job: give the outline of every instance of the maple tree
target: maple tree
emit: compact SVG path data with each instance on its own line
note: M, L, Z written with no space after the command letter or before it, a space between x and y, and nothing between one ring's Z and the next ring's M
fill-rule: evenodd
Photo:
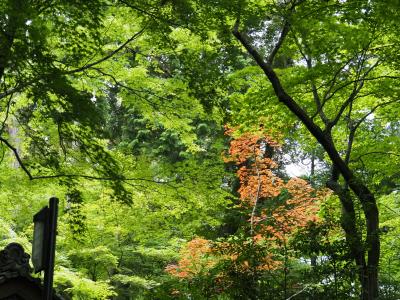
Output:
M175 264L170 264L166 267L166 271L172 275L181 278L191 278L197 275L201 272L206 268L211 266L212 262L205 260L204 257L206 254L211 252L211 248L210 241L203 238L198 238L193 239L187 243L180 253L179 265Z
M245 133L238 136L235 130L227 128L226 135L233 137L227 154L224 159L225 163L234 165L239 182L238 195L238 207L245 212L247 220L245 228L250 227L241 238L228 237L227 239L213 242L202 238L196 238L188 242L181 252L181 257L177 264L171 264L165 269L168 273L183 280L192 280L197 276L211 272L211 269L219 264L225 266L214 273L214 278L221 291L226 290L235 283L232 274L239 277L246 278L254 282L256 277L263 272L272 271L282 269L287 272L287 250L289 238L300 229L318 221L317 213L319 209L319 202L330 193L325 190L316 191L305 179L293 178L285 180L279 176L278 163L273 159L274 153L279 151L280 145L275 140L265 133ZM283 260L278 253L282 252L285 253Z
M316 221L316 213L318 210L318 201L327 194L326 190L317 191L305 180L298 178L292 178L285 182L277 173L278 164L272 158L273 153L278 150L279 144L267 135L263 134L246 133L231 141L229 152L229 156L226 161L232 161L237 167L237 173L240 183L238 191L242 206L251 208L250 224L251 224L250 234L255 236L258 240L262 235L269 236L275 239L283 240L285 234L289 234L299 227L303 227L310 221Z

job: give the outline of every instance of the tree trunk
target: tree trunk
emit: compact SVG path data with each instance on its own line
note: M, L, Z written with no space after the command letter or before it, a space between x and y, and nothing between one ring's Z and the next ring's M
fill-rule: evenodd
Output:
M362 292L361 299L375 299L377 296L375 289L371 289L371 282L370 278L375 274L369 274L369 266L365 258L365 248L362 241L362 237L357 227L355 210L353 201L351 198L350 192L347 188L343 188L337 181L337 178L331 178L327 183L328 187L333 190L340 200L342 208L341 220L341 224L346 236L346 241L350 249L351 254L356 263L358 278L361 285ZM368 296L373 294L373 298Z

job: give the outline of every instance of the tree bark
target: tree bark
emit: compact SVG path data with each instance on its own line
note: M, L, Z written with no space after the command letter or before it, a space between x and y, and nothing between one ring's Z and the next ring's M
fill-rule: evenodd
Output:
M356 263L358 278L362 288L362 293L368 290L367 280L367 263L365 259L365 250L362 242L362 238L356 223L356 215L353 201L349 190L338 183L338 175L334 168L333 168L331 177L326 184L328 188L334 191L339 198L342 206L341 221L341 225L344 231L345 231L346 241L350 249L351 254ZM363 294L362 299L367 299Z

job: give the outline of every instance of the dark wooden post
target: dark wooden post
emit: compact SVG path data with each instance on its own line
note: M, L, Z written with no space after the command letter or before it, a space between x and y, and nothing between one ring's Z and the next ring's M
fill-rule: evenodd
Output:
M53 299L53 279L54 271L55 251L57 227L58 205L58 198L52 197L49 202L49 206L45 207L34 216L33 220L35 224L35 230L32 253L33 257L33 261L36 273L44 270L44 287L43 300L49 300Z
M53 297L53 279L54 271L55 251L57 228L58 204L58 198L52 197L49 202L48 227L48 236L47 234L48 240L48 257L46 267L44 271L44 300L51 300Z

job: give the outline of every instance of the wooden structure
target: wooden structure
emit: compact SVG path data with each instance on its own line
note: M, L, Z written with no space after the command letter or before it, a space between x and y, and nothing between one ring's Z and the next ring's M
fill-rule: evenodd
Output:
M17 243L12 243L7 245L4 250L0 251L0 300L42 300L44 296L44 290L39 278L35 278L31 276L32 269L29 264L30 256L26 253L21 245ZM52 300L62 300L61 297L54 295Z

